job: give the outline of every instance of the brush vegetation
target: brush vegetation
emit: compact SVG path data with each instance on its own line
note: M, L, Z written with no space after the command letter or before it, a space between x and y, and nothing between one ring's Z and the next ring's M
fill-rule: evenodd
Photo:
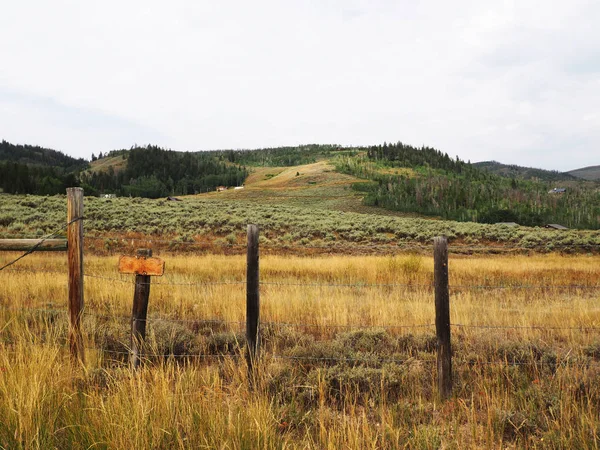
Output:
M247 223L257 223L261 228L261 239L264 246L312 248L344 248L351 252L358 252L369 247L389 247L389 251L414 244L429 244L436 235L447 235L455 246L473 247L488 251L499 250L511 246L523 249L558 250L582 252L597 251L600 240L600 231L554 230L423 219L419 218L356 212L361 210L360 201L347 186L347 180L329 185L315 187L306 183L305 172L299 177L290 175L281 191L277 181L287 176L283 173L266 181L255 189L246 189L241 192L216 193L201 197L188 197L179 202L138 198L105 198L85 197L85 232L87 244L98 250L121 249L121 244L129 238L143 238L149 242L173 239L172 245L183 250L189 244L231 248L240 243L243 248ZM41 237L64 225L66 214L66 203L64 195L48 197L0 195L0 237ZM290 189L289 180L304 184L296 189ZM324 191L328 196L321 200Z

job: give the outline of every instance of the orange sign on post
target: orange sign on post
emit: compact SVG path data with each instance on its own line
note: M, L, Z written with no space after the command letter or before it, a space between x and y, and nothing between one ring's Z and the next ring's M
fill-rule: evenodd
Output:
M154 276L162 276L164 272L165 263L162 259L154 257L132 256L121 256L119 259L119 273Z

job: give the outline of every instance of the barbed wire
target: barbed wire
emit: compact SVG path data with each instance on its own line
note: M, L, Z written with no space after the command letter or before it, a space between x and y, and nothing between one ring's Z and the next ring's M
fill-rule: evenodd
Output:
M259 325L268 325L286 327L284 326L303 328L323 328L346 329L357 329L355 330L364 329L413 329L434 327L435 323L404 325L387 325L385 324L381 325L373 324L369 325L359 324L348 324L344 325L340 324L304 324L298 323L261 321Z
M450 326L460 328L492 329L519 329L542 330L544 331L549 330L568 330L589 331L593 331L600 330L600 327L592 326L573 326L569 327L555 326L536 325L530 326L508 325L493 325L473 324L469 324L451 323Z
M552 284L530 285L509 285L450 285L448 289L462 289L483 290L487 289L494 290L511 290L544 289L552 290L553 289L583 289L581 290L590 289L600 289L600 285L582 285L576 284L572 285L564 284Z
M302 356L301 356L270 354L268 356L273 359L300 361L319 361L342 362L354 362L383 364L388 363L405 364L409 362L418 362L426 364L435 363L435 360L418 360L411 358L404 359L388 358L383 358L379 359L377 355L374 355L370 358L335 357Z
M323 329L351 329L355 330L368 329L421 329L434 327L435 323L414 324L404 325L380 324L328 324L284 322L265 320L260 322L261 326L308 328ZM577 326L519 325L499 325L450 323L450 326L463 329L514 330L563 331L600 331L600 326L589 326L585 325ZM160 321L164 322L185 323L197 325L204 324L227 325L245 325L246 321L235 321L219 319L205 319L201 318L189 319L180 319L163 316L157 316L144 319L135 318L137 322L155 322ZM0 310L25 311L31 314L38 313L46 313L50 314L61 313L67 315L68 311L64 309L52 308L29 308L0 305ZM105 314L84 310L81 315L106 319L120 319L128 321L134 320L131 315Z
M221 358L225 356L235 356L228 354L195 354L189 353L181 354L149 353L143 352L139 355L142 359L147 358L175 358ZM133 353L129 351L122 351L91 347L85 347L86 350L91 350L104 353L111 354L126 355L130 355Z
M416 283L311 283L289 282L261 281L260 286L271 286L282 287L289 286L345 288L378 288L382 287L389 288L397 287L420 288L426 288L430 289L434 288L434 284ZM546 284L542 285L450 285L448 289L499 290L527 290L525 289L538 290L543 289L550 290L569 289L590 290L600 289L600 285L563 285ZM132 279L126 279L109 277L93 274L84 274L84 277L94 278L123 283L158 286L200 286L223 285L245 285L246 281L241 280L221 281L181 282L137 282Z
M222 285L245 285L247 281L232 281L210 282L156 282L152 283L144 282L137 282L133 279L128 279L109 277L93 274L84 274L84 277L98 279L123 283L128 284L146 285L159 286L199 286Z
M264 286L284 287L288 286L303 287L351 288L394 288L398 287L405 288L434 289L434 283L370 283L366 282L348 283L313 283L270 281L262 281L259 285ZM476 285L457 284L448 286L450 290L568 290L595 290L600 289L600 284L540 284L534 285L530 284ZM165 281L161 282L136 282L134 278L118 278L95 274L84 273L84 277L128 284L160 286L206 286L229 285L246 285L246 281L242 280L188 282ZM60 271L44 269L8 269L7 272L36 274L41 273L67 275Z
M200 318L196 319L178 319L162 316L158 316L156 317L151 317L144 319L135 318L135 321L140 322L144 322L161 321L179 323L202 324L218 324L231 325L235 324L240 325L247 323L244 321L232 321L217 319L204 319ZM134 320L131 315L100 314L85 310L81 313L86 316L109 319L121 319L130 321Z
M271 321L268 320L264 321L260 320L260 326L310 328L351 329L408 329L429 328L435 326L435 323L405 325L371 324L367 325L363 324L318 324L298 323ZM158 321L178 323L187 323L196 325L203 324L228 325L245 325L247 321L234 321L215 318L216 319L205 319L201 318L191 319L180 319L163 316L157 316L144 319L135 318L135 321L142 322L151 322ZM15 307L0 305L0 310L21 311L25 311L31 314L36 312L43 313L59 313L68 314L68 309L57 309ZM94 312L87 310L83 310L81 315L86 316L107 319L120 319L128 321L133 321L132 315L113 314L105 314Z
M356 329L371 329L375 328L388 329L396 329L427 328L435 326L435 323L404 325L388 325L384 324L380 325L374 324L367 325L363 324L315 324L269 321L265 321L261 320L259 325L264 326L287 327L310 328ZM246 321L234 321L218 319L204 319L200 318L194 319L178 319L161 316L156 317L148 317L145 319L134 319L139 322L165 321L166 322L198 324L233 325L245 325ZM85 311L81 314L101 318L113 318L128 320L133 320L131 316L120 315L98 314L93 312Z
M413 363L435 366L438 360L409 357L401 359L396 357L388 357L371 353L361 357L295 355L264 353L260 358L267 360L285 360L299 362L304 361L346 363L361 363L369 365L375 365L392 363L402 365ZM525 361L520 358L514 360L505 356L497 360L466 359L455 357L452 364L456 367L466 366L470 368L496 366L504 367L519 366L550 367L555 370L562 368L582 367L586 368L590 366L591 359L581 360L577 358L568 358L550 360L530 359ZM158 352L142 352L140 356L142 359L161 358L168 360L179 359L216 359L231 358L238 359L244 356L243 347L239 346L236 351L225 353L180 353ZM131 350L115 350L106 348L85 346L85 350L107 354L128 356L132 354ZM42 343L28 342L32 345L38 345L42 344L54 351L61 350L68 350L68 338L57 339L61 344L57 344L49 342ZM14 344L2 347L2 354L23 355L23 351L13 350Z

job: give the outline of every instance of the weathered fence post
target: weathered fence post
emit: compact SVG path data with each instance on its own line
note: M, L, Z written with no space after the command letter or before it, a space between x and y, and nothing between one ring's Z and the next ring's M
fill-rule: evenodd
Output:
M252 387L254 380L254 375L255 363L258 359L259 355L259 313L260 309L259 290L259 231L258 226L250 224L247 229L247 237L248 241L247 248L247 285L246 308L246 321L247 359L249 379Z
M76 361L85 362L83 342L81 328L81 316L84 305L83 237L83 189L78 187L67 188L67 239L68 269L69 324L69 346L72 359Z
M442 399L446 399L452 395L452 375L451 352L450 308L449 304L448 247L447 237L436 237L434 240L434 269L435 301L436 317L435 321L437 340L437 361L438 383L439 393Z
M150 291L150 287L151 279L150 275L136 274L132 314L131 337L131 365L133 369L137 369L140 364L140 355L145 338L148 306ZM152 249L137 249L137 257L152 257Z

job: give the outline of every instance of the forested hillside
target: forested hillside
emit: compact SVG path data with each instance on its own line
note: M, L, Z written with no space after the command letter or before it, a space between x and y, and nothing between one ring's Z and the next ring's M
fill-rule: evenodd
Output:
M233 164L221 155L214 153L203 153L177 152L150 145L143 147L135 147L128 150L116 150L106 154L105 157L124 159L124 170L115 170L113 165L108 165L106 170L85 170L90 167L87 161L70 157L58 151L32 146L14 145L2 140L0 146L0 186L5 193L48 195L63 194L68 186L83 186L87 195L95 195L107 193L155 198L163 196L192 194L215 189L218 185L233 186L241 185L248 174L245 168L237 164Z
M171 195L184 195L205 192L213 190L219 185L230 186L237 186L243 183L248 174L247 170L242 166L224 161L213 153L205 153L177 152L170 150L166 150L156 146L149 145L145 147L136 147L126 151L118 151L112 152L107 155L119 154L127 160L126 169L117 172L110 165L106 171L86 172L81 175L81 180L87 192L91 194L100 193L114 193L120 195L155 198Z
M15 145L4 140L0 141L0 187L4 193L51 195L65 192L66 187L78 185L78 172L87 167L87 161L73 158L58 151L37 146L23 145Z
M9 162L30 165L53 167L60 167L68 172L87 167L88 163L83 158L76 159L56 150L36 146L26 145L18 145L12 144L4 140L0 141L0 162Z
M340 171L372 180L372 183L357 185L357 188L366 192L365 203L394 210L437 216L447 219L488 223L505 222L516 222L523 225L534 226L557 223L570 227L600 229L600 191L597 184L587 183L573 183L563 194L549 193L555 185L549 182L522 180L503 177L481 170L457 158L453 159L439 151L428 147L417 148L399 143L370 147L360 156L336 158L336 166ZM393 169L411 167L412 173L395 173Z

